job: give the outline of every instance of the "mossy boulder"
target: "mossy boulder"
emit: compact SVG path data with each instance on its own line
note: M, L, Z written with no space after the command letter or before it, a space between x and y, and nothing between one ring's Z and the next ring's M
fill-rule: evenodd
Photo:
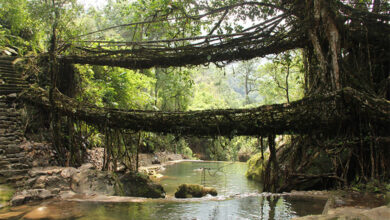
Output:
M71 177L71 188L74 192L78 193L87 194L97 194L110 196L117 195L121 195L121 186L118 178L116 174L112 172L96 170L96 168L91 164L83 164Z
M218 193L217 192L215 188L209 187L204 187L200 185L194 184L184 184L180 185L175 193L175 197L178 198L188 198L197 197L199 198L209 194L213 196L217 196Z
M119 178L122 185L123 194L126 196L144 197L151 198L165 198L165 192L162 186L153 182L150 179L147 175L140 173L136 173L130 172L132 173L127 173L122 176Z
M263 173L265 169L265 167L269 157L269 155L268 153L264 153L264 157L263 159L261 153L258 153L253 156L247 161L248 167L248 169L245 174L247 178L257 181L261 182L262 180Z

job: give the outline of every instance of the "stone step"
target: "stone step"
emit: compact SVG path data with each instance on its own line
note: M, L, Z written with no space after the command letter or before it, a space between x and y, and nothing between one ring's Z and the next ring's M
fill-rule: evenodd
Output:
M22 88L26 88L29 86L26 84L11 84L8 83L0 85L0 88L7 89Z
M21 116L22 115L18 112L14 111L8 111L10 112L4 111L0 111L0 118L3 117L13 118L17 118ZM4 110L2 109L0 108L0 110Z
M18 122L20 121L19 116L20 118L20 114L13 113L1 112L0 113L0 122L3 121Z
M11 137L18 137L19 140L24 135L23 132L19 131L11 131L10 129L8 133L7 130L3 129L0 129L0 137L8 138Z
M19 140L22 140L24 135L24 133L20 131L15 131L9 130L9 132L6 132L8 131L4 129L0 129L0 137L6 137L4 138L13 137L18 137Z
M24 85L28 85L28 83L24 80L20 78L6 78L8 79L3 79L4 83L1 85L8 84L17 84ZM0 81L0 86L1 84L1 79Z
M12 61L8 61L0 60L0 65L3 66L14 66L13 62Z
M0 120L0 125L11 125L9 126L16 125L21 125L21 123L20 119L19 119L15 117L16 118L3 118L3 120ZM2 117L4 117L3 115Z
M8 161L4 160L0 160L0 166L1 166L12 164Z
M25 156L25 152L22 152L18 153L4 155L7 157L5 158L23 158Z
M10 102L8 103L2 103L0 107L0 112L17 113L21 110L18 109L15 109L15 108L17 104L15 103Z
M0 76L1 80L3 78L18 78L22 79L22 75L11 71L0 71Z
M8 114L6 115L1 115L0 118L0 124L8 124L18 122L20 121L20 115L10 116L8 116ZM10 113L8 112L1 112L4 113Z
M0 68L5 69L9 69L14 70L14 67L12 63L0 63Z
M20 74L14 73L9 74L12 76L2 76L0 79L5 80L18 79L23 80L22 76L21 78L22 75ZM1 73L0 71L1 76L3 74L7 74L5 73Z
M0 186L2 184L6 184L7 182L7 178L1 177L0 178Z
M0 62L12 62L18 58L19 57L11 56L0 56Z
M3 72L1 73L5 72L9 72L10 73L15 72L15 71L13 67L14 66L0 66L0 72Z
M23 175L27 174L27 173L29 169L19 169L3 170L4 169L0 170L0 176L8 178L14 176Z
M11 146L13 145L9 146L0 146L0 150L1 149L3 150L3 154L6 154L6 156L10 154L15 154L20 153L24 150L23 149L19 147L15 147L15 145ZM19 145L20 143L22 141L19 141Z
M7 77L5 76L0 78L1 80L6 81L17 80L22 82L26 82L25 81L22 77L17 76L19 75L14 74L13 76L9 76Z
M12 164L8 164L6 165L0 166L0 170L13 170L11 169L20 170L28 169L31 167L25 164L19 163L10 163Z
M0 130L3 129L13 130L17 130L20 129L20 125L16 124L7 124L9 125L5 124L0 124Z
M20 122L16 120L12 121L4 121L6 120L0 122L0 129L9 129L9 132L11 129L15 129L20 126L21 126L21 123Z
M24 181L29 177L22 175L17 175L19 176L15 176L7 178L6 182L9 183L14 183L16 182L23 181L23 185L24 184ZM18 185L17 183L17 187L23 186L22 185Z
M19 163L25 160L26 159L22 158L18 157L19 158L7 158L2 160L5 161L6 161L10 163Z
M8 108L8 104L5 100L1 100L0 103L0 108Z
M21 73L19 73L12 69L8 68L4 68L0 67L0 75L3 77L8 76L6 75L13 77L17 76L20 77L22 76Z
M0 123L0 127L1 125L5 126L9 126L18 125L19 124L18 121L12 120L1 120Z
M22 89L15 89L11 90L7 89L5 90L0 90L0 95L8 95L14 93L19 93L24 90Z
M0 136L0 149L4 149L5 150L6 148L19 147L20 143L22 139L21 137L17 136L11 136L5 137L1 135Z

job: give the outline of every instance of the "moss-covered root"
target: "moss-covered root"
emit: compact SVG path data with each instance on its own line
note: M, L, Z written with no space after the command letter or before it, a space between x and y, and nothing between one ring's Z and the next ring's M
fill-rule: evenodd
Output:
M209 187L204 187L200 185L194 184L184 184L180 185L175 193L175 197L178 198L188 198L197 197L199 198L209 194L213 196L217 196L218 193L217 192L215 188Z

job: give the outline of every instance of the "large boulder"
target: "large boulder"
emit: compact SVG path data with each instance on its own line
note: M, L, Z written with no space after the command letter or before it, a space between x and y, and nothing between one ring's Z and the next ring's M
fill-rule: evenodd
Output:
M100 194L110 196L117 195L121 195L120 185L117 177L114 173L106 171L99 171L91 164L83 164L78 170L78 172L73 175L71 181L71 188L74 192L78 193L87 194Z
M247 178L257 181L262 182L263 180L263 173L265 170L265 166L268 160L269 156L269 154L268 153L264 153L264 157L263 159L261 153L258 153L253 156L247 161L248 167L248 168L245 174Z
M24 190L15 194L11 201L11 205L15 206L17 205L21 205L31 201L39 201L49 199L54 197L57 196L50 191L45 189L30 189L28 190Z
M122 185L123 194L126 196L144 197L151 198L165 198L165 192L163 188L160 184L153 183L149 178L148 176L140 173L127 173L120 177L120 181Z
M213 196L217 196L217 192L215 188L209 187L204 187L200 185L194 184L183 184L181 185L180 185L175 193L175 197L178 198L188 198L197 197L199 198L209 194Z

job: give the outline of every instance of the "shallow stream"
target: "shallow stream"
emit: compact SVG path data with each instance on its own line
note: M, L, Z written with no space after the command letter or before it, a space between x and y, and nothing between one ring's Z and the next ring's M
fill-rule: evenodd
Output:
M133 219L137 220L148 219L219 219L223 220L232 219L289 219L293 217L321 213L326 201L322 199L296 198L288 196L280 196L276 194L261 193L261 185L246 178L244 174L247 168L246 163L216 162L182 162L168 166L162 172L163 176L160 181L167 193L167 199L155 199L120 201L111 200L107 202L76 200L78 201L48 201L43 203L0 210L0 218L8 215L8 219L97 219ZM173 198L175 189L182 183L202 184L216 188L218 192L218 197L207 196L202 198L178 199Z

